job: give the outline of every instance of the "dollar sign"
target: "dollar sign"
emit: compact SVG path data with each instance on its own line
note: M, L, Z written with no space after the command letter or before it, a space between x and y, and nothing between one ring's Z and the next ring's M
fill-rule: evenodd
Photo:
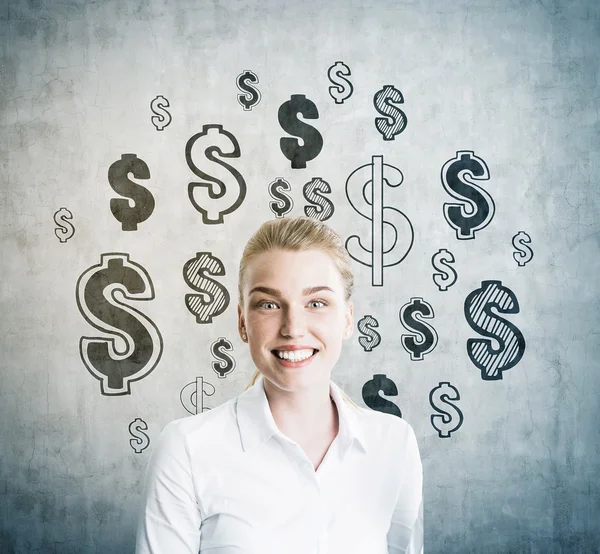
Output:
M255 85L259 83L258 77L251 70L246 70L238 76L236 81L237 87L243 94L239 94L237 97L238 101L245 111L249 111L260 102L261 98L260 91L251 84Z
M533 257L533 251L529 245L531 242L531 238L525 231L520 231L512 237L512 243L517 251L513 253L513 257L519 266L523 266L530 262Z
M210 409L210 408L204 406L204 395L211 396L215 394L215 387L201 377L197 377L196 380L184 386L180 393L180 400L184 408L193 415L199 414Z
M438 337L434 328L422 320L422 318L433 319L434 313L430 304L419 297L414 297L400 309L399 315L401 324L412 334L403 334L401 337L402 346L410 355L412 361L422 361L424 355L430 353L436 346L438 341Z
M101 255L101 264L92 266L79 277L76 287L76 298L79 310L85 319L97 329L112 336L111 338L97 337L81 337L80 342L80 353L82 360L89 372L101 382L101 395L118 395L131 394L131 383L147 376L157 365L163 351L163 341L158 329L152 321L140 311L120 300L150 300L154 298L154 290L149 275L143 267L131 261L127 253L106 253Z
M108 174L109 183L116 193L134 200L134 207L131 206L129 200L121 198L110 198L110 208L113 215L122 225L122 231L136 231L138 224L149 218L155 208L155 199L148 189L132 181L128 177L129 172L139 179L150 179L150 172L146 163L135 154L131 153L121 154L121 159L116 161L109 167Z
M465 318L472 329L484 336L494 338L499 345L499 349L494 349L491 339L467 339L467 353L473 364L481 370L481 377L485 380L497 380L503 378L502 372L514 367L523 356L526 344L523 336L519 329L508 321L491 311L492 307L500 313L519 313L519 305L516 297L512 291L503 285L501 281L490 280L482 281L481 288L475 290L469 294L465 300L464 307Z
M317 205L308 205L304 207L304 212L306 216L322 221L329 219L334 214L334 207L332 203L327 197L323 196L323 193L327 194L331 194L331 188L329 184L319 177L314 177L310 182L306 183L303 189L303 194L306 200Z
M224 378L233 371L236 366L235 360L230 355L225 352L234 350L233 349L232 343L223 337L221 337L211 345L211 351L214 357L221 361L212 362L212 369L218 374L219 378Z
M375 118L375 125L377 129L382 135L385 141L394 140L396 135L400 134L406 127L407 123L407 118L404 112L395 105L396 103L401 104L404 100L401 92L391 85L386 85L375 94L373 99L374 105L377 111L387 117L379 117Z
M457 281L457 274L455 270L449 263L454 263L455 261L454 255L449 251L445 249L440 249L437 253L432 256L432 265L438 272L433 274L432 278L440 291L445 291Z
M278 111L278 119L281 126L289 134L299 137L304 141L301 147L297 139L283 136L280 140L280 148L282 152L291 163L292 169L306 169L306 162L315 158L321 151L323 144L323 138L318 130L298 119L299 112L306 119L318 119L319 115L316 105L304 95L291 95L290 99L282 104Z
M463 415L460 409L454 404L447 400L460 401L460 395L457 389L448 382L439 382L441 383L430 391L429 400L433 409L443 415L434 414L430 416L432 426L437 430L440 438L450 438L451 434L460 428L463 422Z
M351 71L346 64L340 61L338 61L328 69L328 77L334 86L329 87L329 92L336 104L341 104L352 95L354 89L352 84L346 77L351 75Z
M365 403L368 407L374 410L394 415L402 418L402 414L400 408L394 403L380 396L379 391L383 392L386 396L398 396L398 390L394 381L390 379L384 374L374 374L372 379L368 381L363 385L362 392L362 396Z
M73 236L75 232L75 228L69 220L72 220L73 216L71 212L66 207L62 207L54 213L54 223L58 226L55 230L55 234L61 243L64 243Z
M222 284L206 275L225 276L225 269L220 259L214 256L209 252L198 252L195 258L188 260L183 266L183 278L189 286L202 294L185 294L185 304L189 311L196 316L197 324L212 323L213 318L223 313L230 303L230 294Z
M486 227L491 221L495 212L495 207L492 197L481 187L475 184L472 180L489 180L489 170L484 160L474 155L474 151L457 151L456 156L445 163L442 169L441 176L443 187L451 196L461 201L461 203L444 203L444 216L449 225L456 230L457 239L462 240L475 238L475 232Z
M192 204L202 215L203 224L223 224L223 215L231 213L240 207L245 198L247 189L245 181L242 176L235 168L215 157L215 153L224 158L238 158L241 154L239 143L233 134L223 129L222 125L212 124L203 125L202 131L192 136L186 144L185 155L188 166L195 175L210 182L189 182L188 187L188 195ZM203 171L196 166L192 159L192 148L198 140L205 143L204 153L206 158L227 170L218 178ZM208 204L208 208L203 207L195 200L195 190L200 189L206 189L203 195L202 204ZM235 179L237 186L232 184L226 188L225 182L232 174ZM231 151L227 152L227 147L232 147ZM219 146L212 144L216 142Z
M272 212L279 218L290 212L294 204L290 196L282 192L282 190L291 191L291 187L288 181L282 178L277 178L276 180L270 183L268 188L270 196L276 200L268 204Z
M148 427L145 421L140 418L137 418L129 424L129 431L133 438L130 441L130 445L135 452L135 453L139 454L149 446L150 440L148 436L144 431L148 431Z
M353 235L348 238L345 245L350 256L356 261L364 265L372 267L372 285L383 286L383 268L398 264L404 259L412 247L414 236L412 224L402 212L392 207L384 206L384 185L397 188L403 181L403 176L400 170L393 166L383 163L383 156L372 156L372 163L361 166L352 172L346 182L346 195L353 208L362 216L372 222L371 245L364 246L359 236Z
M171 123L172 118L169 112L165 108L170 106L168 101L163 95L158 95L150 102L150 108L155 115L151 117L151 121L155 127L157 131L161 131Z
M358 323L358 328L361 333L367 336L361 336L358 338L359 344L363 347L364 351L371 351L380 344L381 338L378 332L373 329L373 327L379 327L378 321L370 315L365 315Z

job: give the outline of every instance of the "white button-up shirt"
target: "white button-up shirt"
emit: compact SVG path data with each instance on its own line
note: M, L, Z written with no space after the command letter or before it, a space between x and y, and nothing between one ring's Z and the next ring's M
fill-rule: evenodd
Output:
M341 389L330 380L330 394L338 409L339 431L317 470L299 445L281 432L274 421L264 389L264 377L260 375L253 386L238 396L209 411L170 422L164 427L151 454L146 471L144 492L137 531L136 554L423 554L422 465L414 430L403 418L373 410L355 407L343 400Z

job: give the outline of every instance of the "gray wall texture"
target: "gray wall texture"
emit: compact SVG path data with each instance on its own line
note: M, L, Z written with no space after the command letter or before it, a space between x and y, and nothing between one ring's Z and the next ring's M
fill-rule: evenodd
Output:
M357 233L369 238L370 222L358 215L346 199L346 181L353 170L379 155L403 172L403 185L385 190L385 205L401 210L412 222L415 242L403 262L383 269L383 286L373 286L371 269L356 262L355 319L377 317L382 344L368 352L359 343L357 329L331 376L359 405L366 405L363 386L370 381L384 411L394 403L417 432L424 465L425 543L427 553L600 553L599 348L600 4L595 0L467 0L281 2L128 0L2 1L0 9L0 123L1 127L0 248L0 553L88 554L133 551L143 475L153 442L168 421L187 416L181 390L201 377L207 383L202 403L207 410L242 392L255 368L236 332L236 274L244 242L263 221L271 218L269 184L280 176L290 182L295 203L290 215L303 214L302 187L317 175L329 183L335 212L327 222L345 238ZM144 314L160 330L161 356L148 376L131 383L129 394L107 395L84 362L79 341L86 336L112 337L121 353L127 351L127 335L95 330L78 306L78 279L110 252L127 254L152 279L154 298L121 301ZM188 182L198 180L186 162L185 143L206 124L220 124L238 139L242 155L226 160L242 174L248 187L244 203L220 224L206 225L188 197ZM482 338L465 319L465 299L486 280L498 280L518 298L519 311L502 315L524 335L521 360L495 380L486 380L467 354L467 339ZM441 185L441 168L460 150L472 151L487 163L489 179L479 183L494 200L494 219L471 240L459 240L444 216L443 204L455 201ZM294 94L303 94L317 105L320 118L308 121L323 136L323 151L303 169L293 169L280 148L279 139L289 135L278 122L278 108ZM199 252L211 252L222 261L226 274L218 279L231 295L229 307L209 324L197 323L183 299L194 291L183 277L183 266ZM111 198L121 198L109 184L110 167L128 152L145 161L150 176L129 177L152 192L156 208L136 231L125 231L110 208ZM415 296L431 304L439 343L422 361L413 361L402 346L399 310ZM393 140L384 140L375 125L374 95L387 84L402 92L407 125ZM463 424L443 439L430 421L435 412L428 395L443 381L459 390ZM351 69L352 97L337 105L329 94L328 67L341 60ZM432 280L432 256L441 248L453 251L457 282L441 292ZM238 104L236 78L247 69L258 75L261 101L250 111ZM231 342L236 369L222 379L211 366L211 346L222 337ZM160 95L168 99L171 124L160 131L152 123L151 101ZM520 267L511 240L521 230L531 237L532 260ZM207 160L196 146L195 163L234 186L231 173ZM62 243L57 213L68 209L75 233ZM372 379L384 373L399 389L381 396Z

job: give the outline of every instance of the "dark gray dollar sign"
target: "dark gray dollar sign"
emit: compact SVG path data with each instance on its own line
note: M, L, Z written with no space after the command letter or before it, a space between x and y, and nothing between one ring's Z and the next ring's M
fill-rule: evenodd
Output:
M460 395L457 389L448 382L439 382L441 383L430 391L429 400L433 409L443 415L434 414L430 416L431 424L438 432L439 438L450 438L451 433L459 429L463 422L463 415L460 409L454 404L447 400L460 401Z
M130 445L135 453L139 454L149 446L150 440L148 436L144 431L148 431L148 427L145 421L140 418L137 418L129 424L129 432L133 438L130 441Z
M529 245L531 244L531 238L525 231L520 231L512 237L512 243L516 250L513 254L514 260L522 267L532 260L533 256L533 251Z
M155 199L148 189L130 180L127 175L131 172L136 179L150 179L150 172L147 164L132 153L121 154L121 159L113 163L108 169L108 181L112 188L118 193L125 197L133 199L134 203L133 208L128 200L121 198L110 198L110 208L113 215L122 225L122 231L136 231L138 224L149 218L155 208Z
M437 253L432 256L432 265L438 272L434 273L432 277L434 282L440 291L445 291L457 281L457 274L454 268L448 263L454 263L455 261L454 255L446 249L440 249Z
M359 343L365 351L370 351L381 343L381 338L378 332L373 329L373 327L379 327L378 321L370 315L366 315L359 321L357 326L359 330L364 336L360 336L358 339Z
M289 182L282 178L277 178L276 180L270 183L268 188L270 196L276 201L272 202L269 202L269 206L272 212L279 218L290 212L293 207L293 200L286 194L282 192L284 190L289 192L291 189Z
M239 94L237 97L238 101L245 111L249 111L260 102L261 98L260 90L251 85L255 85L259 83L258 77L251 70L246 70L236 78L236 84L238 88L243 94Z
M218 374L219 378L225 378L227 374L232 372L236 365L235 360L225 351L232 351L233 349L232 343L223 337L221 337L211 345L211 351L213 356L220 361L216 362L213 361L211 365L214 371Z
M429 303L418 297L415 297L402 307L399 314L401 324L413 334L403 334L401 337L401 344L410 355L412 361L422 361L424 355L430 353L436 346L438 341L438 337L434 328L421 320L424 318L431 319L435 316L433 310Z
M346 77L351 75L351 72L348 66L344 62L338 61L328 69L328 77L334 86L329 87L329 92L336 104L341 104L352 95L354 89L352 84Z
M362 396L364 401L367 406L374 410L394 415L402 418L402 414L400 408L394 403L380 396L378 392L382 392L387 396L398 396L398 390L394 381L390 379L384 374L374 374L372 379L366 382L362 388Z
M282 152L291 163L292 169L306 169L306 162L315 158L321 151L323 144L323 138L318 130L298 119L299 112L305 119L318 119L319 115L316 105L304 95L296 94L282 104L278 111L278 119L281 127L290 134L302 138L303 142L302 147L297 139L286 137L280 138L280 147Z
M403 104L404 100L401 92L391 85L385 85L382 89L375 94L373 99L374 105L378 112L387 117L381 117L375 118L375 125L378 130L386 141L392 140L406 128L407 122L406 114L394 104Z
M303 194L306 200L316 205L308 205L304 207L304 212L306 216L323 221L328 219L334 214L334 207L332 203L327 197L323 196L323 193L327 194L331 194L331 188L329 184L319 177L315 177L310 182L306 183L303 189Z

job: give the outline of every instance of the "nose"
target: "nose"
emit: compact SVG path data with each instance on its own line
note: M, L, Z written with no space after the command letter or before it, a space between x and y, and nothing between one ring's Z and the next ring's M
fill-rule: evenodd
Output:
M306 333L306 323L304 311L302 306L293 306L289 305L282 310L283 315L283 319L281 327L281 335L288 337L303 337Z

